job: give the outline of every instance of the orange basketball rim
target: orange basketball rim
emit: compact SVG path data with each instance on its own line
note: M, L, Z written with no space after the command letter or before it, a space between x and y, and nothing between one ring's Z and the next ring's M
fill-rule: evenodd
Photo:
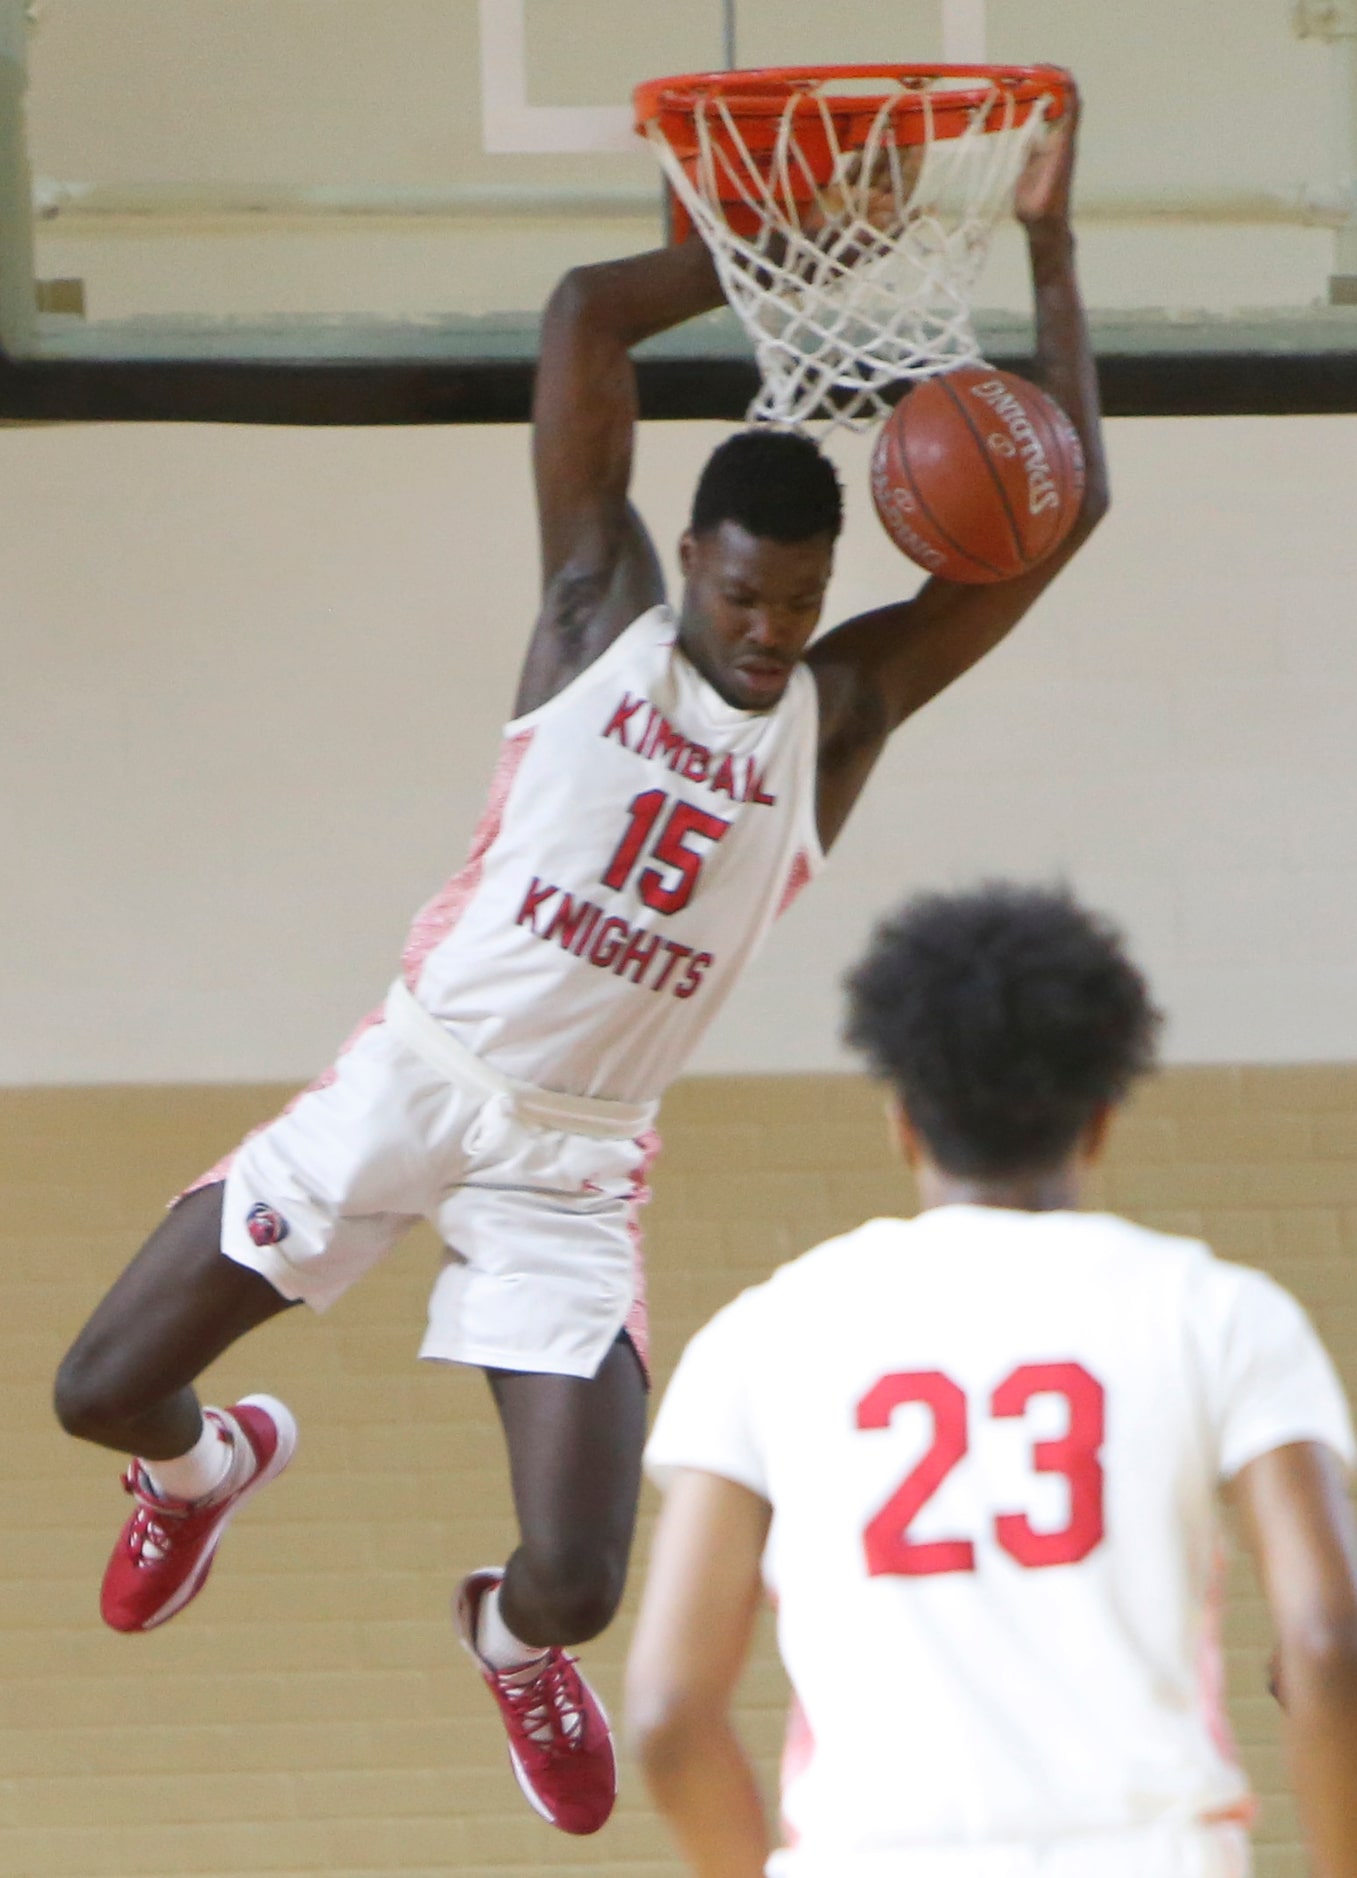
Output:
M640 83L632 93L637 133L666 144L695 184L706 141L696 122L701 114L707 136L729 161L716 172L728 180L716 185L733 229L752 219L743 191L730 180L749 160L771 169L785 164L789 148L795 152L789 182L797 199L809 202L817 189L833 183L844 152L861 152L888 122L892 142L898 146L925 145L970 134L1019 128L1037 108L1048 123L1058 120L1068 107L1073 84L1068 73L1055 65L853 65L778 67L660 77ZM692 224L681 202L675 202L672 237L681 241Z

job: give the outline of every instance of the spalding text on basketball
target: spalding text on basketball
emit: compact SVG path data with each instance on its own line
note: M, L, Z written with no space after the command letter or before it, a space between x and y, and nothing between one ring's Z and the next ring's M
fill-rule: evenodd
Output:
M1053 478L1045 449L1020 400L1008 390L1000 378L982 381L970 387L970 394L986 403L1002 421L1023 464L1027 477L1029 513L1034 516L1060 507L1060 494ZM1000 450L999 454L1010 455L1009 450ZM997 440L991 439L992 446L997 449Z

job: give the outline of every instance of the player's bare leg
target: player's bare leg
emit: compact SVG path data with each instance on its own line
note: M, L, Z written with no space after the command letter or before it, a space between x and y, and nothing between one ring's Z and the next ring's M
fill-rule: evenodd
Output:
M225 1526L244 1501L281 1471L295 1446L295 1428L284 1406L266 1397L248 1398L228 1410L202 1409L192 1384L205 1368L243 1335L291 1305L263 1277L225 1257L220 1250L222 1187L218 1184L190 1194L173 1209L100 1304L58 1370L55 1409L64 1429L78 1437L135 1457L123 1481L138 1503L121 1534L105 1577L102 1601L104 1619L120 1631L149 1629L175 1615L201 1589Z
M244 1334L291 1306L265 1278L225 1257L220 1250L223 1186L217 1183L187 1195L168 1214L100 1303L60 1366L55 1385L55 1408L62 1426L73 1436L144 1459L166 1459L186 1453L201 1433L201 1411L192 1384L205 1368Z
M612 1620L623 1592L635 1522L646 1415L646 1387L640 1363L628 1338L615 1343L593 1379L515 1372L489 1372L489 1380L506 1437L521 1542L507 1563L500 1603L505 1622L524 1642L545 1646L585 1642L600 1633Z
M593 1833L611 1814L616 1788L615 1758L606 1715L563 1645L588 1640L608 1625L622 1596L634 1527L645 1432L645 1381L631 1341L620 1337L593 1379L508 1371L488 1372L507 1444L521 1540L504 1569L476 1572L462 1585L457 1602L458 1625L500 1706L508 1733L511 1761L523 1792L545 1819L571 1833Z

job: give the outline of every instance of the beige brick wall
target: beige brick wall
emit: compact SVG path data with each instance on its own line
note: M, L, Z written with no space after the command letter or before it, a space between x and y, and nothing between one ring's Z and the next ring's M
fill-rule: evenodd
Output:
M232 1531L209 1593L163 1634L125 1639L101 1630L96 1585L123 1505L109 1458L64 1440L48 1415L49 1375L70 1334L152 1221L164 1196L276 1101L273 1089L133 1089L0 1091L0 1245L8 1278L0 1382L7 1492L0 1548L0 1871L8 1878L244 1878L245 1874L522 1876L575 1866L623 1878L655 1878L676 1870L628 1772L619 1814L601 1841L571 1842L547 1830L522 1805L505 1767L498 1727L446 1622L447 1593L464 1568L503 1557L511 1531L497 1432L481 1378L413 1362L434 1249L421 1235L319 1326L297 1311L267 1327L210 1378L217 1400L263 1386L284 1395L300 1416L302 1446L289 1476ZM1357 1378L1357 1066L1173 1070L1125 1117L1097 1200L1152 1224L1204 1234L1226 1255L1268 1267L1308 1304L1351 1384ZM889 1154L878 1092L852 1077L691 1079L671 1096L649 1235L657 1370L665 1375L686 1336L735 1290L821 1237L910 1200ZM1258 1839L1261 1878L1288 1878L1304 1870L1280 1778L1275 1709L1261 1690L1266 1641L1256 1590L1237 1570L1229 1638L1234 1716L1263 1800ZM765 1638L745 1688L750 1737L771 1761L779 1735L782 1686ZM615 1705L626 1618L588 1654L606 1698Z

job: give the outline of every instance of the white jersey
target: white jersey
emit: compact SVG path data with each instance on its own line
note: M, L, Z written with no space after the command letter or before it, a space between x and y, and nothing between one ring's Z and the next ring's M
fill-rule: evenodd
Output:
M986 1874L1032 1868L999 1852L1172 1829L1248 1816L1248 1790L1222 1718L1214 1598L1217 1486L1257 1456L1294 1440L1320 1440L1352 1459L1349 1414L1330 1363L1298 1304L1265 1275L1216 1260L1205 1246L1096 1214L1020 1212L956 1204L904 1221L880 1218L809 1253L730 1304L688 1345L646 1451L650 1471L695 1467L745 1484L774 1508L764 1573L777 1606L780 1648L803 1714L784 1768L788 1846L769 1863L770 1874L897 1874L954 1869L937 1855L984 1851Z
M817 701L811 672L799 665L776 709L752 713L727 704L679 650L673 614L662 606L643 615L557 696L509 724L487 811L463 868L417 918L404 955L405 980L420 1002L478 1056L514 1078L549 1089L624 1101L651 1100L679 1072L775 918L822 862L815 824Z

